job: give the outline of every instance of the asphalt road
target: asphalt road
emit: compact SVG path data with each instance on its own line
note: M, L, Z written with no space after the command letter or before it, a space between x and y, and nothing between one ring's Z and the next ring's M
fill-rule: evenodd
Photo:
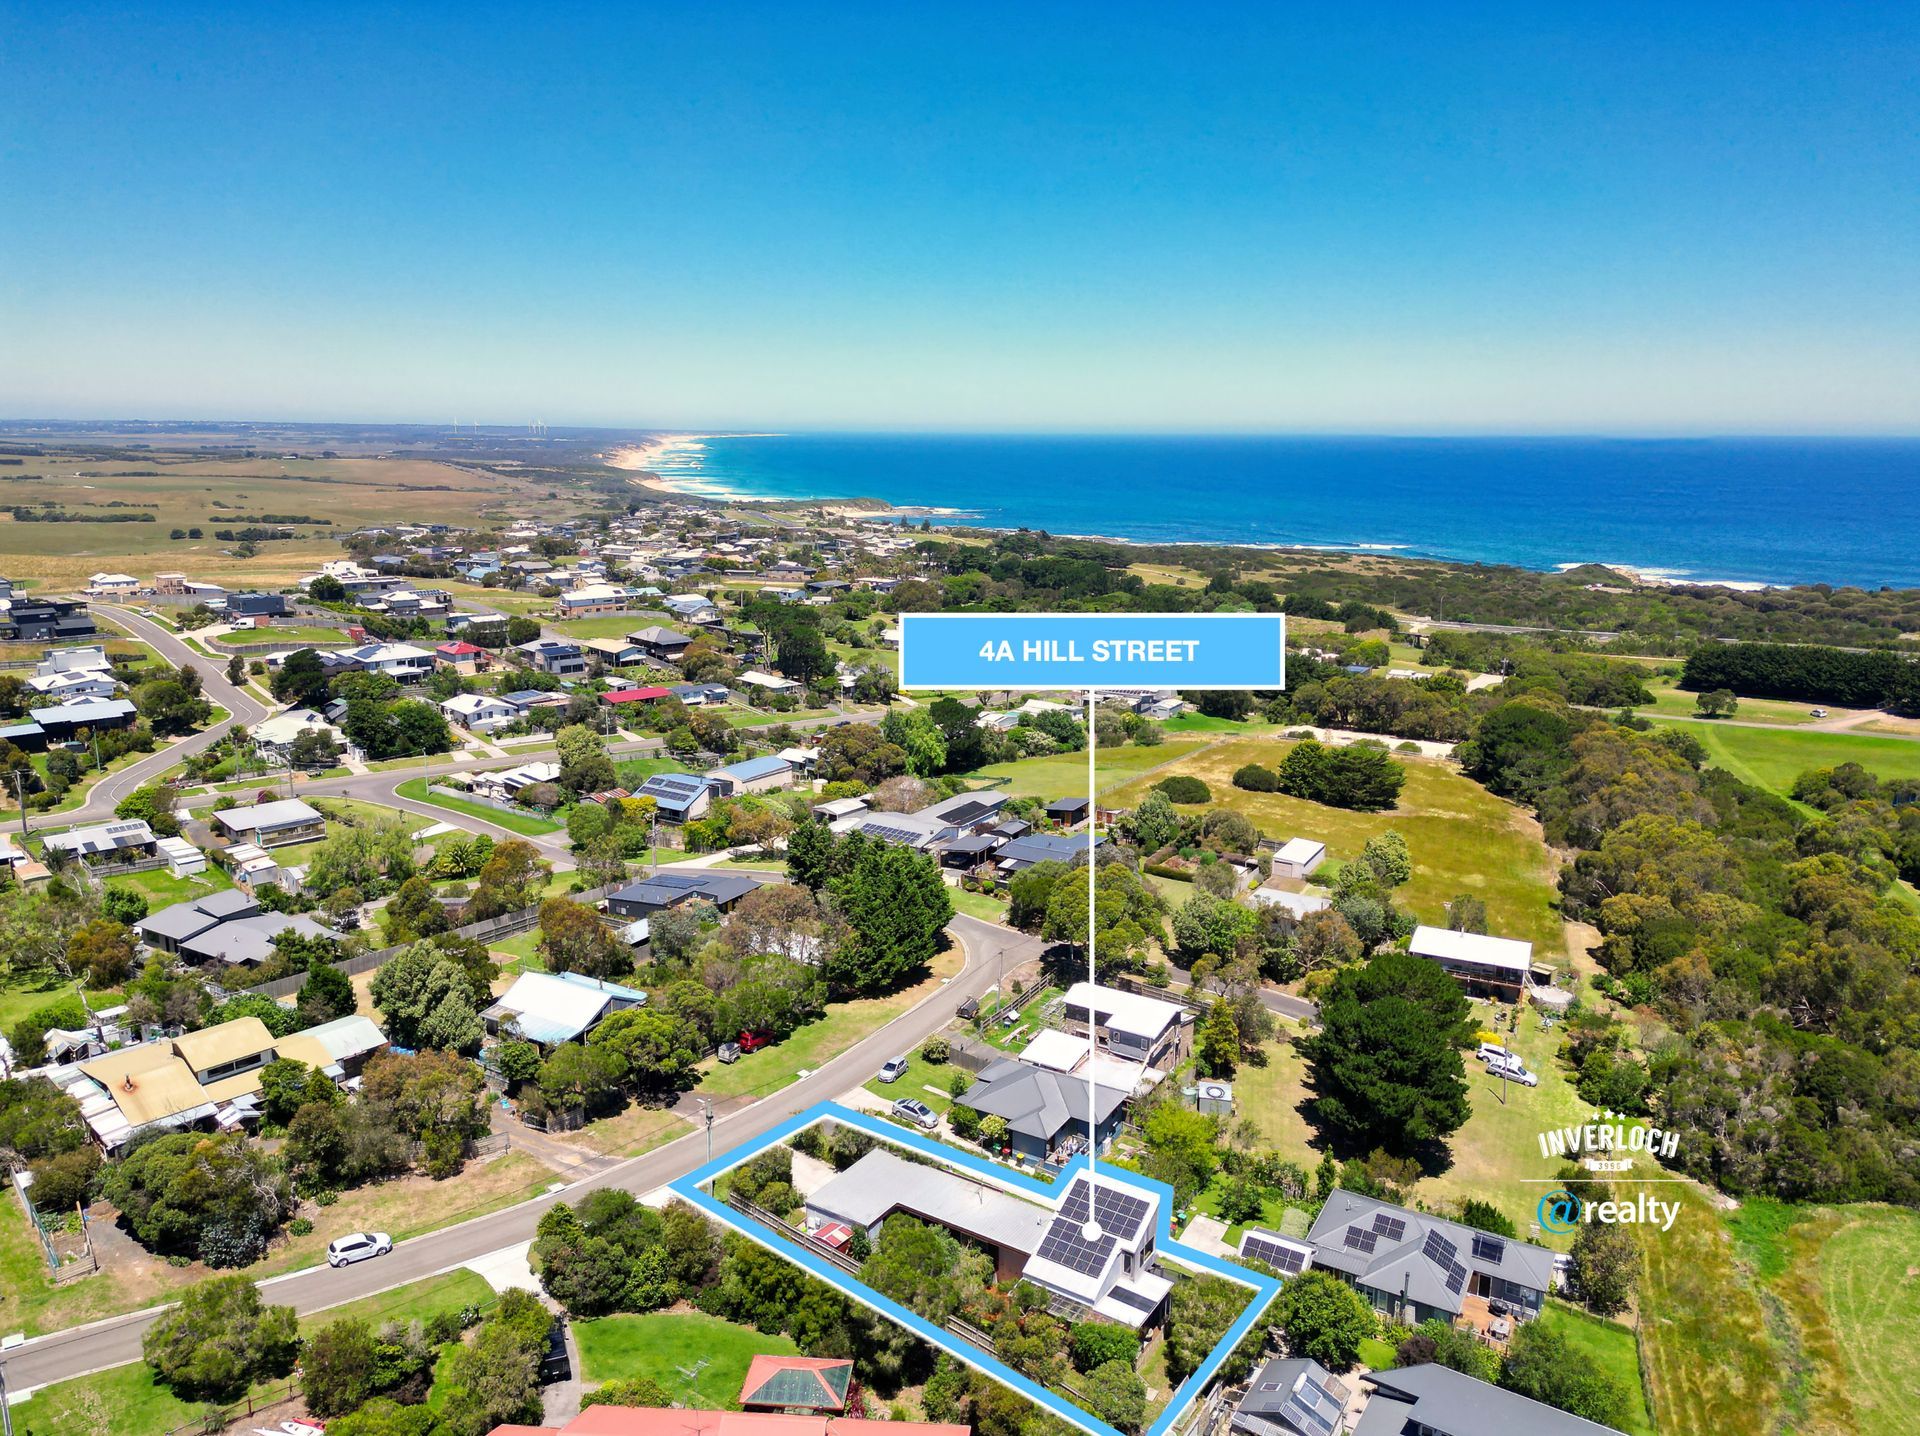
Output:
M643 1194L687 1174L707 1161L707 1136L696 1130L662 1148L623 1162L562 1191L400 1243L390 1255L337 1270L322 1266L261 1282L263 1293L272 1303L291 1305L303 1316L455 1268L485 1254L532 1240L537 1223L556 1196L572 1201L598 1187L619 1187ZM1043 946L1035 939L962 914L948 926L966 954L962 971L936 992L807 1077L714 1123L713 1150L719 1153L758 1137L797 1113L862 1083L888 1057L910 1050L947 1024L963 997L981 995L1005 969L1039 954ZM36 1338L0 1354L8 1389L14 1394L142 1359L141 1336L165 1308L155 1307ZM89 1280L113 1281L111 1270Z

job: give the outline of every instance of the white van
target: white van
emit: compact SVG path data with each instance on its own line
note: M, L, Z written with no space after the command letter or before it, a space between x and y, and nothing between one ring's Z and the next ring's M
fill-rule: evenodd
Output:
M1490 1063L1501 1061L1520 1062L1518 1056L1500 1045L1492 1043L1481 1043L1476 1054L1479 1060Z

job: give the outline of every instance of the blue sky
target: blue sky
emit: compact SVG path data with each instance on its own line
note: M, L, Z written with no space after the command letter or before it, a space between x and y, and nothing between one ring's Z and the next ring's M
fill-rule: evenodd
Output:
M1911 6L1514 7L1296 7L1236 5L629 5L617 7L87 6L6 3L0 65L9 117L0 128L0 415L527 421L687 427L1571 432L1920 432L1920 11Z

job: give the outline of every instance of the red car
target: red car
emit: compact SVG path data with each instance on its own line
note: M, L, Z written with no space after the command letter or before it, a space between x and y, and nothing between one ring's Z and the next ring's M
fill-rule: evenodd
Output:
M740 1051L744 1054L752 1052L769 1045L770 1039L765 1033L749 1031L742 1031L737 1039Z

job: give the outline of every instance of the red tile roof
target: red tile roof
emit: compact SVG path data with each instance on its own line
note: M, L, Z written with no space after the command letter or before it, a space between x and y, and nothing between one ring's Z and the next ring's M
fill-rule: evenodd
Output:
M609 691L601 695L602 701L611 704L621 704L640 701L650 701L669 696L670 690L664 687L650 686Z
M893 1421L881 1422L855 1418L814 1415L792 1416L761 1412L728 1412L596 1405L585 1408L562 1428L497 1426L490 1436L972 1436L966 1425Z
M477 645L466 641L445 642L436 646L436 652L449 656L463 656L476 655L485 651ZM531 1430L537 1428L525 1428Z
M804 1407L817 1411L838 1411L845 1408L852 1367L851 1359L817 1358L762 1353L753 1357L738 1398L743 1406Z

